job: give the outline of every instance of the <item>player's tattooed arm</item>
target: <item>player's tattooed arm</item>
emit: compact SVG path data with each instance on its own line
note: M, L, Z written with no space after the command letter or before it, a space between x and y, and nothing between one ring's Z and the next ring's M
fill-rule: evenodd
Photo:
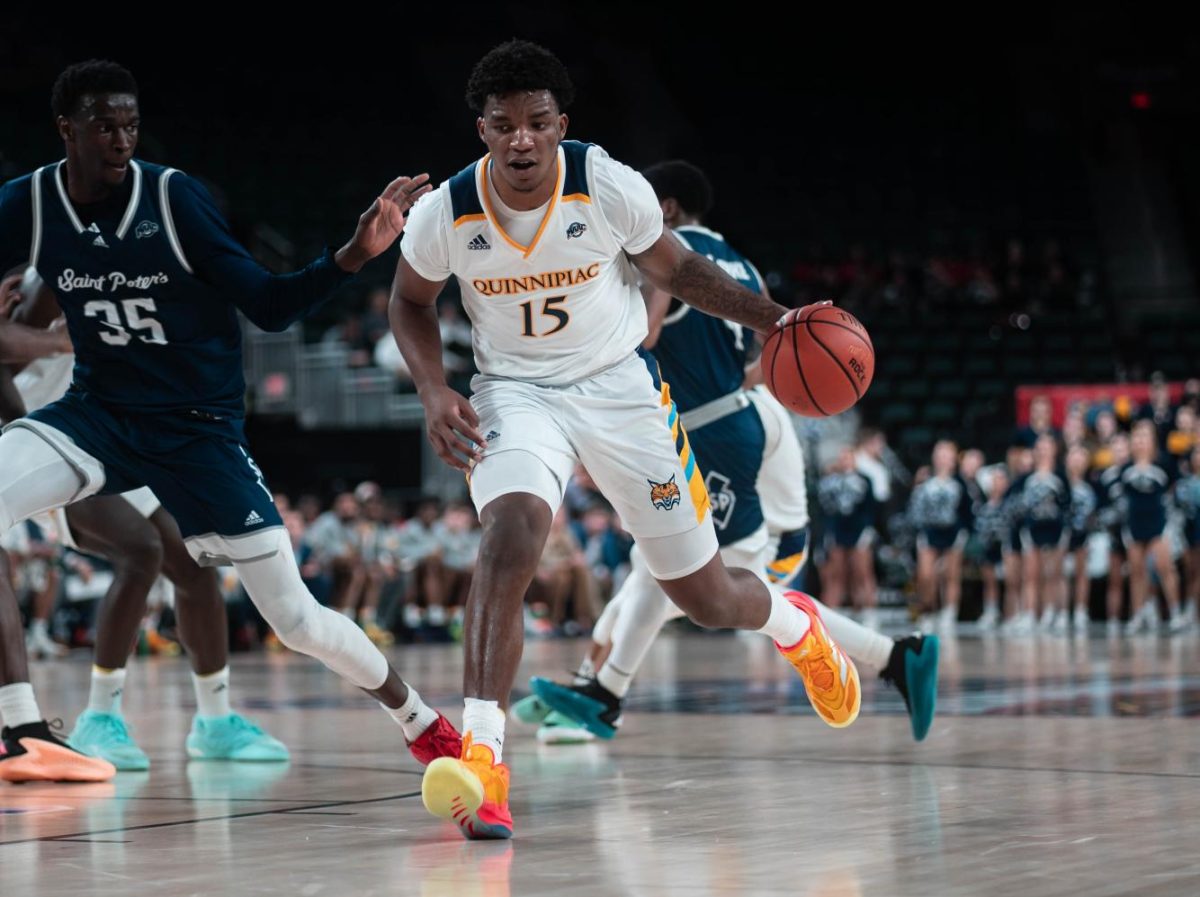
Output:
M647 250L630 258L652 284L704 312L740 323L760 333L766 333L787 312L784 307L744 287L724 272L712 261L686 248L668 232L668 230Z
M439 457L450 466L465 471L470 470L470 462L479 462L486 444L478 429L479 419L468 399L447 385L442 358L443 347L435 304L445 282L428 281L419 275L402 255L398 263L389 304L389 319L393 335L412 377L425 411L428 437Z

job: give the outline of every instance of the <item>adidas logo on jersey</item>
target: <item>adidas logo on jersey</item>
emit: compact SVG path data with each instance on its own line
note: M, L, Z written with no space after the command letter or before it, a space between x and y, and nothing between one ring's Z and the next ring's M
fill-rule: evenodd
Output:
M96 233L96 238L92 241L92 245L101 247L108 248L108 244L104 240L97 225L93 222L85 231L89 233Z
M263 523L263 518L254 510L252 510L244 521L244 526L251 526Z
M492 247L490 245L482 234L477 234L468 244L468 250L488 250Z
M496 440L500 437L500 433L495 430L490 430L485 437L485 441L490 444Z

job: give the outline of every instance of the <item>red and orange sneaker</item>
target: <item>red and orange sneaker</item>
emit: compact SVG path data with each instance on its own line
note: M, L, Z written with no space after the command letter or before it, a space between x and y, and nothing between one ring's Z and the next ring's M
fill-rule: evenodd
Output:
M442 757L433 760L427 768L422 783L422 796L425 807L436 816L454 821L466 839L473 840L508 839L512 837L513 823L508 807L509 769L504 763L495 764L493 751L486 746L473 744L469 731L463 737L461 758Z
M0 730L0 780L16 783L35 781L106 782L116 775L115 767L107 761L81 753L56 736L46 721Z
M822 622L818 608L810 597L804 593L792 591L785 594L793 606L806 613L810 620L810 629L799 642L791 646L775 645L799 673L804 682L810 702L820 717L829 725L836 728L848 727L858 716L861 704L861 690L858 674L853 662L835 642Z
M407 745L414 758L423 765L427 766L434 760L442 757L457 758L462 755L462 736L447 718L439 712L436 720L418 737Z

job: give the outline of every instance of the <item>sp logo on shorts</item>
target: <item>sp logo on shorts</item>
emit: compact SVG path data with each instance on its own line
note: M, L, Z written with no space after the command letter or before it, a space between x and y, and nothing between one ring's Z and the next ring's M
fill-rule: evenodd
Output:
M710 470L706 478L705 483L712 505L712 517L715 527L720 530L725 530L731 519L736 503L736 495L732 489L730 479L715 471Z
M674 475L666 483L657 483L651 480L647 480L650 486L650 499L653 506L660 509L669 511L679 504L681 500L680 491L675 481Z
M567 239L582 237L587 229L587 224L580 222L573 222L568 227L566 233Z

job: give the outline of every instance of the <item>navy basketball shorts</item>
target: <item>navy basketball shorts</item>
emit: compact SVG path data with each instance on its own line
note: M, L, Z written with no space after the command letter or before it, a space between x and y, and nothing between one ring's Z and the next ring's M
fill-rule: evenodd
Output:
M742 409L689 432L690 441L710 499L713 521L719 545L723 547L742 540L764 525L764 513L757 488L759 475L764 455L765 431L757 409L753 405Z
M101 466L102 484L93 483L86 494L121 494L147 486L177 522L190 553L202 566L253 560L274 555L281 546L282 522L262 473L247 450L241 418L207 419L186 413L132 414L103 404L84 392L71 390L64 397L12 425L25 426L55 447L80 473L82 480L95 475L91 458ZM79 452L87 456L80 464Z

